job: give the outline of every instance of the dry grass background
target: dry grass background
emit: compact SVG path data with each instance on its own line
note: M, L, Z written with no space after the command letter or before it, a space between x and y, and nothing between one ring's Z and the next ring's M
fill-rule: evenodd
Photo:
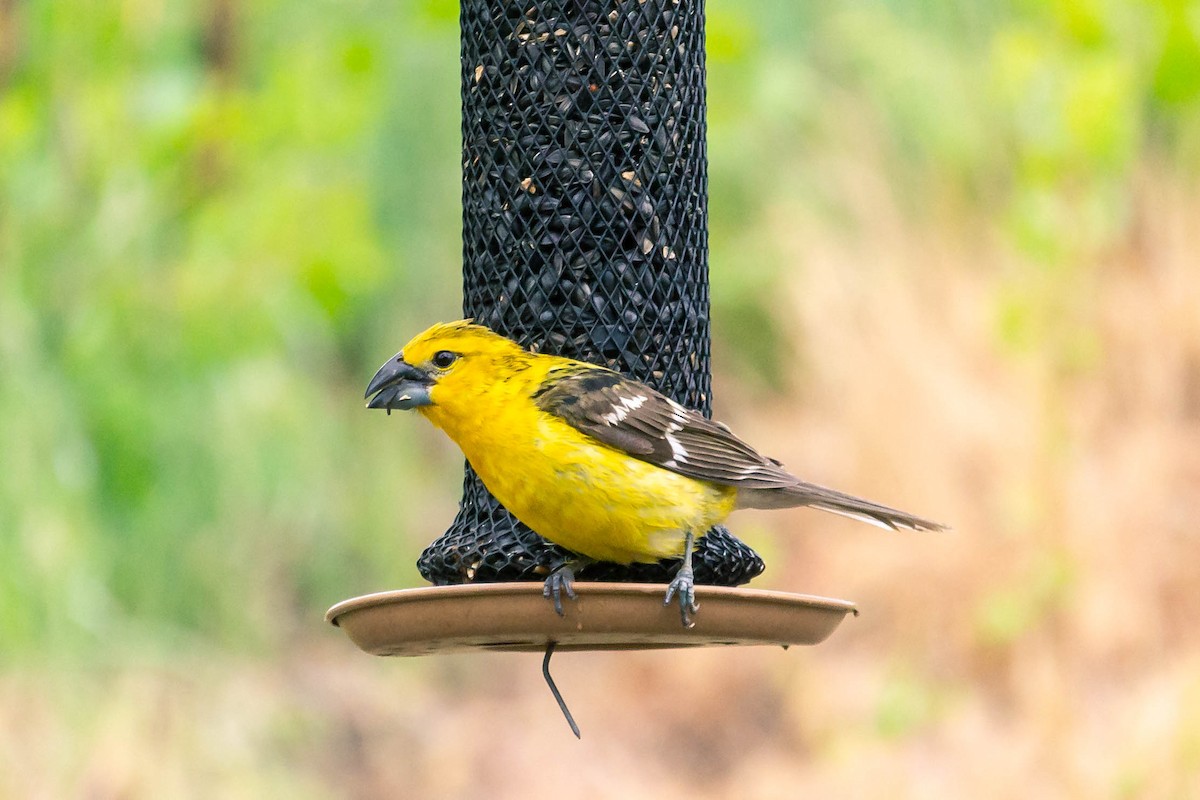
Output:
M862 611L816 649L560 655L556 675L584 731L582 742L573 740L540 679L537 656L494 654L405 661L367 659L331 630L305 628L272 660L185 648L174 659L153 648L117 662L9 671L0 681L0 795L29 798L80 797L593 797L1200 798L1200 277L1193 247L1200 220L1200 194L1162 174L1145 176L1134 202L1136 225L1070 292L1076 306L1054 310L1046 325L1073 325L1096 337L1082 361L1049 349L998 346L996 297L1028 270L979 223L958 236L910 225L876 191L859 211L865 229L843 236L793 223L785 205L768 221L795 263L775 300L799 368L783 397L759 392L720 369L729 351L717 353L718 411L750 440L764 444L801 474L949 521L955 530L939 535L890 534L811 512L741 515L733 525L766 553L770 568L755 585L855 599Z

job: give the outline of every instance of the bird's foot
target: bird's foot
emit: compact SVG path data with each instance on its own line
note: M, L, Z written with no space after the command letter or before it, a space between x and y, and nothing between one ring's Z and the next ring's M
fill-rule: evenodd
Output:
M688 566L683 566L677 573L668 587L664 601L664 605L669 605L673 597L677 595L680 609L682 625L686 628L692 628L695 623L691 620L689 613L696 613L699 607L695 599L694 571Z
M577 565L570 563L564 563L557 568L545 579L543 587L543 597L552 600L555 612L561 617L565 615L562 604L562 596L564 592L569 599L576 600L577 596L573 588L573 583L575 578L574 571Z

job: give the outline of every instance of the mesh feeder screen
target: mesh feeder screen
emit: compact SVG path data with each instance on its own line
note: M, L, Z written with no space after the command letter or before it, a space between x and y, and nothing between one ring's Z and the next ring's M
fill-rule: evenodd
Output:
M602 364L642 380L685 405L711 413L707 254L707 177L705 147L704 23L702 3L659 0L605 2L461 0L462 76L464 314L533 349ZM572 555L523 526L494 500L468 466L461 509L449 530L426 549L417 565L433 584L539 580ZM739 585L763 572L759 556L720 526L700 539L693 559L697 584ZM668 583L679 560L653 564L593 564L579 573L579 579Z

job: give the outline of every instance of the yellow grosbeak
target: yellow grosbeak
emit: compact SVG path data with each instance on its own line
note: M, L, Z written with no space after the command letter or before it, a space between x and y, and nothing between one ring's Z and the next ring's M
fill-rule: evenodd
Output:
M944 526L873 502L802 481L733 435L728 428L638 382L603 367L562 357L533 353L469 320L435 325L414 338L378 371L366 389L370 408L415 409L456 442L486 487L506 509L535 532L580 557L557 568L546 581L545 591L561 614L561 592L572 598L573 571L589 561L646 562L683 555L683 562L667 591L666 603L677 593L685 626L696 609L691 558L693 542L739 507L768 509L807 506L837 513L890 529L936 530Z

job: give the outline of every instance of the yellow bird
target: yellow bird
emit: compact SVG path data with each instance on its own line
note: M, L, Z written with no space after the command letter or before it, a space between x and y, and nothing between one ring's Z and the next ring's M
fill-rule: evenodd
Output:
M683 556L682 564L668 588L664 605L677 595L684 624L690 626L689 611L696 611L692 557L694 541L738 508L775 509L808 505L890 529L937 530L944 526L898 510L800 480L774 460L761 455L724 426L640 383L604 367L557 356L536 354L468 319L435 325L414 338L375 374L366 390L369 408L414 409L444 431L459 447L488 490L523 524L579 557L557 567L545 581L544 593L562 614L561 593L573 598L574 571L595 560L627 564Z

